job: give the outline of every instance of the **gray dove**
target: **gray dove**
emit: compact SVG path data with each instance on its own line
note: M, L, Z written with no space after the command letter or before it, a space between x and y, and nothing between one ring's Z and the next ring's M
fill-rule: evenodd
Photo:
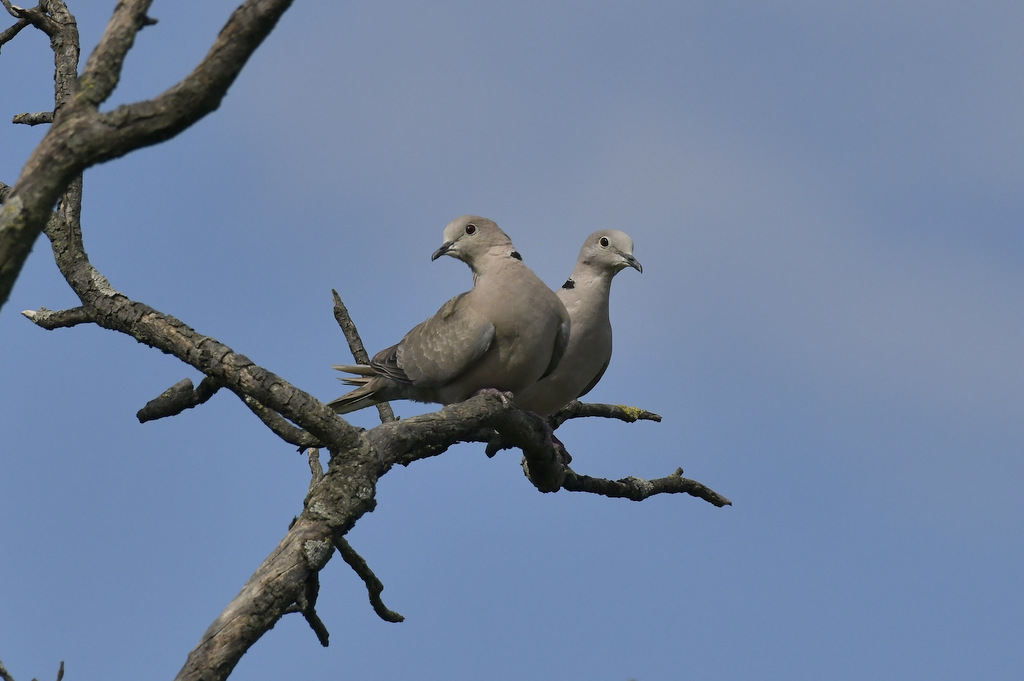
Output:
M491 220L476 216L462 216L449 223L443 233L443 244L432 256L432 261L445 254L466 262L473 272L474 288L446 302L434 316L415 327L397 344L377 353L368 365L334 367L357 376L342 380L358 388L328 403L340 415L384 401L402 399L447 404L463 401L485 387L514 393L548 375L558 364L568 343L570 323L564 304L523 262L508 236Z
M608 366L612 352L612 331L609 315L610 288L613 277L627 266L642 272L642 266L633 255L633 240L620 230L602 230L587 236L573 272L557 293L570 315L571 331L566 351L556 369L535 383L516 393L517 406L547 417L571 401L586 394L598 383Z

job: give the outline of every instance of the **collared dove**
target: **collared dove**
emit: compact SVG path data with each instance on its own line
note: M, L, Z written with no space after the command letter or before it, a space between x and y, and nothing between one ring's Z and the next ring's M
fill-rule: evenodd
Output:
M415 327L397 344L376 354L368 365L334 367L358 376L342 380L358 388L328 403L339 415L381 402L400 399L447 404L462 401L484 388L515 392L549 374L558 363L568 342L570 321L563 303L523 262L508 236L491 220L476 216L462 216L449 223L444 231L443 244L432 256L432 261L445 254L466 262L473 272L474 288L446 302L434 316Z
M612 278L627 266L642 272L642 266L633 255L633 240L620 230L602 230L587 236L573 272L557 293L570 315L571 327L569 342L561 361L555 370L537 382L518 392L515 398L518 406L543 416L550 415L571 401L588 393L600 380L609 364L612 352L612 331L609 315L609 297Z

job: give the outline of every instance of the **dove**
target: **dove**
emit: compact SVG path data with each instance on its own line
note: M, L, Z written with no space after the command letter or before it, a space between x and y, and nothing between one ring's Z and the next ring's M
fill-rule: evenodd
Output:
M433 261L445 254L465 262L473 272L473 288L446 302L435 315L413 328L400 342L375 354L369 365L335 366L356 376L342 380L358 388L328 403L340 415L384 401L399 399L446 404L462 401L485 388L516 392L548 375L557 365L568 343L570 322L563 302L525 265L509 237L491 219L467 215L454 219L444 229L442 246L432 254Z
M547 417L571 401L588 393L600 380L609 364L612 352L612 329L609 317L610 288L613 277L624 268L631 267L642 273L642 266L633 255L633 240L622 231L609 229L595 232L587 237L581 249L576 266L570 276L557 293L570 315L571 327L568 345L562 358L555 370L515 394L516 406Z

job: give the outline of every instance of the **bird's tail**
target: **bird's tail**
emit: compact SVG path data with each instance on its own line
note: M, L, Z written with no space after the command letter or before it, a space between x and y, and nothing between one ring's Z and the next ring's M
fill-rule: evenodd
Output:
M346 394L327 403L327 406L331 408L338 414L344 414L377 404L382 401L376 394L376 387L366 384ZM364 379L350 379L353 381L358 380L362 380L367 383L372 379L366 378Z
M377 375L373 368L367 365L358 364L360 365L333 365L333 369L355 375L352 376L339 377L339 380L348 385L357 386L361 386L365 385Z

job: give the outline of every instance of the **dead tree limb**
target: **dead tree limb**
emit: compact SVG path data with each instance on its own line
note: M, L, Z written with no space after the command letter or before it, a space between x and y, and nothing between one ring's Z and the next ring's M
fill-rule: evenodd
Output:
M63 0L48 0L45 14L23 16L50 35L57 68L57 96L53 123L27 163L0 211L0 310L6 301L36 238L45 225L51 209L75 178L90 166L125 155L131 151L169 139L217 108L244 65L291 4L291 0L246 0L232 13L207 55L187 77L153 99L120 106L106 113L97 109L110 96L119 80L124 58L140 29L152 23L146 14L152 0L122 0L118 4L103 36L78 77L78 29Z

